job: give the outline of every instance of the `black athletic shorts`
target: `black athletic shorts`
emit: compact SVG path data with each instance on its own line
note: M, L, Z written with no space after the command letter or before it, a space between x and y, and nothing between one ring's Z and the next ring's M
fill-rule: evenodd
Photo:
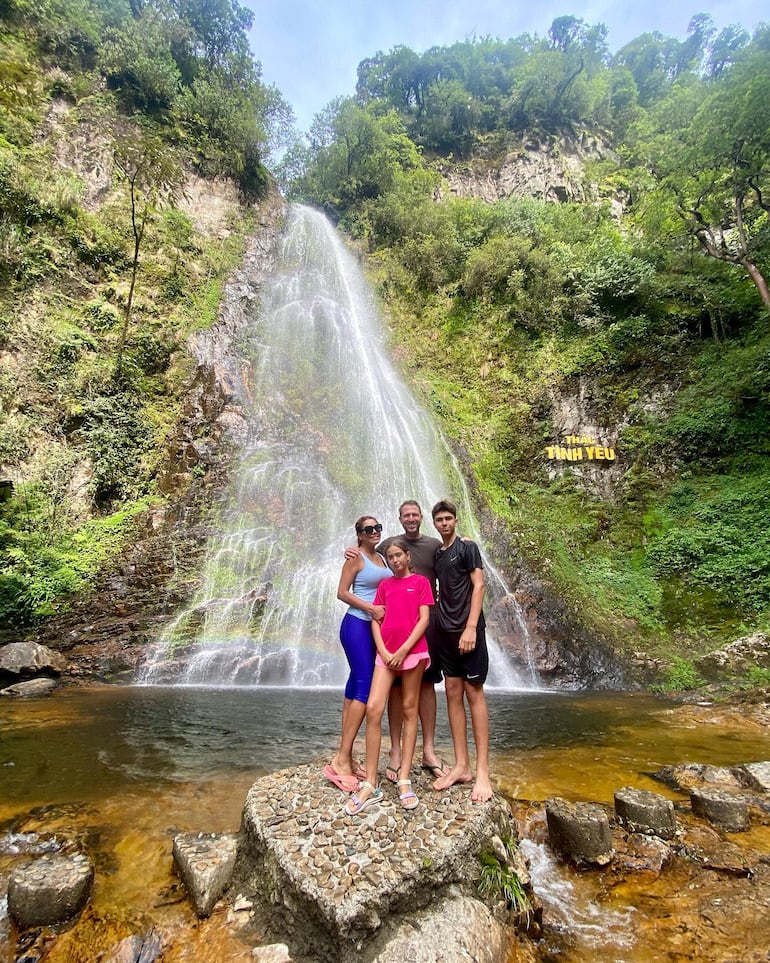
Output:
M441 668L445 677L450 678L461 678L473 685L482 685L486 680L488 672L488 654L484 626L478 626L476 632L476 646L469 652L461 654L459 648L459 642L463 633L459 631L447 631L436 626L436 646Z

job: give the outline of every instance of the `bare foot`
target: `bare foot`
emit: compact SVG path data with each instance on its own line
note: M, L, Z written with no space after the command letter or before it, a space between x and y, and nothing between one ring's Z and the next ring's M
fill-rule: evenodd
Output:
M493 796L493 790L488 776L480 776L478 775L472 791L471 800L474 803L481 803L491 800Z
M460 767L456 766L436 780L433 784L433 790L440 791L459 783L470 783L472 780L472 775L469 767Z
M335 754L331 761L331 766L335 772L337 774L344 777L350 777L357 778L352 758L346 759L341 757L337 754Z

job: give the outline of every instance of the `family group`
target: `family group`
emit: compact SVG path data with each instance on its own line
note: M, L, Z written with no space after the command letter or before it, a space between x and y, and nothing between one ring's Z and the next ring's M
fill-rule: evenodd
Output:
M410 777L419 720L422 730L422 768L432 773L436 792L459 783L473 783L471 801L484 802L492 797L489 769L489 719L484 689L488 660L482 604L485 588L481 554L475 542L457 536L457 508L445 499L432 506L432 521L441 539L421 534L422 512L419 503L409 499L398 508L404 535L382 539L382 525L373 516L362 516L355 524L357 546L346 550L337 596L349 606L340 627L340 639L350 667L343 705L341 744L323 774L351 797L345 808L352 817L383 800L378 778L382 719L387 706L392 750L384 776L398 786L400 805L406 810L419 806ZM434 685L444 679L447 709L455 756L454 766L448 768L437 755L435 745L437 703ZM353 743L365 718L366 722L366 766L353 761ZM468 748L466 702L469 709L476 752L476 773L474 782Z

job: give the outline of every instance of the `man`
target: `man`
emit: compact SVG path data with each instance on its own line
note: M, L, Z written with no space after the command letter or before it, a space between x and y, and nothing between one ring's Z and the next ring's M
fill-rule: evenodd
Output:
M473 780L468 749L466 699L469 705L476 752L476 777L471 796L472 803L486 802L493 796L489 771L489 717L483 686L489 669L482 604L485 590L482 562L478 547L473 541L457 538L457 512L453 503L443 500L434 505L432 511L433 523L442 540L434 561L439 591L436 620L435 644L444 676L448 714L455 752L455 764L451 771L438 777L432 786L436 790L443 790L457 783L469 783Z
M422 767L436 778L446 775L449 771L437 754L435 746L435 734L437 705L434 685L441 682L442 677L438 656L433 647L436 606L430 606L430 624L425 634L432 663L424 674L420 691L419 710L423 744ZM419 503L414 500L405 500L399 508L399 517L410 552L411 563L415 572L426 577L430 582L435 599L436 591L435 554L442 544L438 539L421 533L420 529L423 517ZM401 687L394 684L388 703L388 715L391 740L391 751L385 777L396 783L401 762L401 734L403 722ZM393 536L377 544L376 549L383 556L392 540ZM348 548L345 553L357 553L356 549Z

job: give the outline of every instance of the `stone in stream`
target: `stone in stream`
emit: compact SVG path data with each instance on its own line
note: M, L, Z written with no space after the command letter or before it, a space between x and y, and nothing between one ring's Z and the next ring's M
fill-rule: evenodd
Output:
M551 848L560 856L568 858L577 865L588 863L603 866L608 864L612 859L613 851L609 819L601 807L588 803L571 803L559 797L552 797L546 801L546 814Z
M163 944L160 934L153 929L144 935L133 935L124 939L106 956L102 958L101 963L153 963L161 954L163 950Z
M648 833L667 840L676 835L676 824L673 803L659 794L649 791L630 787L626 787L614 792L615 811L620 823L633 832Z
M173 842L173 860L186 889L192 900L196 913L200 917L209 916L216 902L220 899L230 883L236 857L236 837L228 834L185 833L177 835Z
M292 959L287 945L283 943L277 943L267 946L254 948L252 952L252 957L259 963L292 963Z
M95 869L85 854L45 856L24 864L12 871L8 886L8 910L21 927L25 927L54 924L68 919L77 914L86 904L90 896Z
M755 791L766 793L770 793L770 762L757 762L736 767L734 771L742 784Z
M0 690L0 696L23 698L36 697L50 694L58 685L57 680L45 677L41 677L15 683Z
M707 819L726 831L735 832L744 831L749 828L749 817L747 801L742 797L719 789L693 789L690 796L693 813Z

